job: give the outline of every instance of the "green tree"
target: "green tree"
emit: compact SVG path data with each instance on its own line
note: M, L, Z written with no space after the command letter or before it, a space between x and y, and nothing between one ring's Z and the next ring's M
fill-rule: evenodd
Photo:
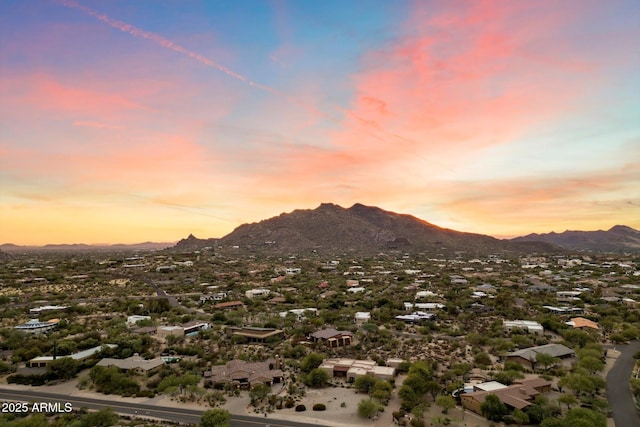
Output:
M231 414L227 410L221 409L212 409L204 412L200 420L200 427L231 427Z
M557 363L559 360L558 358L551 355L547 353L537 353L536 356L536 363L541 364L545 370Z
M308 373L317 368L321 365L324 359L324 355L317 353L311 353L304 357L300 363L300 367L303 372Z
M475 355L474 360L476 364L484 366L488 366L492 364L492 362L491 357L486 353L482 352Z
M595 384L589 376L578 373L572 373L566 375L559 380L558 385L570 389L577 396L584 394L592 394L595 392L596 388Z
M425 391L431 395L433 400L435 401L437 396L442 392L442 387L438 382L434 380L429 380L425 385Z
M253 386L252 387L249 393L252 402L260 402L266 398L270 391L270 388L264 384L260 383Z
M572 405L575 405L579 403L578 399L572 394L563 394L557 399L558 403L566 405L568 410L570 409Z
M318 388L323 387L328 383L329 377L327 373L324 370L316 368L311 371L304 377L305 379L304 384L310 387Z
M441 408L443 414L449 413L448 412L448 411L456 406L456 402L454 398L452 396L448 395L440 395L436 400L436 405Z
M356 378L354 382L354 386L359 392L369 394L373 389L373 388L378 381L376 378L370 375L364 375Z
M378 380L373 387L372 396L373 397L382 403L386 404L389 400L391 396L393 389L392 385L387 381L382 380Z
M95 412L91 412L86 414L81 417L80 422L81 427L108 427L113 425L117 423L119 419L118 415L110 408L105 408Z
M371 418L377 414L379 410L379 405L370 399L363 399L358 403L358 407L357 411L359 416L363 418Z
M79 369L79 365L78 361L73 359L70 357L62 357L51 361L47 366L47 373L55 378L59 379L68 380L74 377L77 373Z
M529 424L530 420L529 421L529 416L524 412L521 410L516 408L510 415L513 420L516 424L522 425Z
M592 373L595 373L602 370L604 367L604 362L598 357L588 356L580 359L577 365L583 368Z
M493 394L488 394L485 398L484 402L481 405L481 411L484 416L491 421L500 422L507 413L508 415L508 409L504 403L499 399L497 395Z
M420 404L421 400L421 396L416 393L413 388L405 384L404 383L398 392L398 396L400 397L401 401L401 409L406 410L404 411L409 411Z

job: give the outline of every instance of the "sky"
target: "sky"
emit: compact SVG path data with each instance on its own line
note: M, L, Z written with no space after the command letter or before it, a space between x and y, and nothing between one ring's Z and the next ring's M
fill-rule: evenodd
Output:
M222 237L241 224L263 220L296 209L312 209L325 201L349 207L357 202L415 216L442 227L505 238L540 232L607 229L620 223L640 230L640 4L637 0L443 1L358 1L238 0L204 1L135 0L0 0L0 244L172 242L193 234L201 238Z

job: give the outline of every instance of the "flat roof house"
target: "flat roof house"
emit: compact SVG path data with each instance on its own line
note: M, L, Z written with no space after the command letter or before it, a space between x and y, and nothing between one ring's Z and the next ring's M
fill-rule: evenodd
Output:
M106 367L115 366L121 370L129 372L143 373L152 372L160 368L164 364L164 360L160 357L148 360L143 358L138 355L135 355L125 359L104 358L97 363L97 366L102 366Z
M389 366L378 366L376 362L371 360L361 360L342 358L331 358L324 361L318 368L324 371L331 377L342 377L347 379L347 381L352 382L360 376L369 375L382 379L392 379L396 373L396 368Z
M105 347L113 349L119 347L115 344L106 344L103 346L98 346L80 351L76 353L70 355L64 356L42 356L34 358L27 362L26 366L30 368L46 368L49 363L54 360L65 357L69 357L75 360L80 361L87 359L94 355L98 353Z
M503 320L503 329L510 332L514 329L521 329L537 335L542 335L544 332L544 327L539 323L534 321L522 320L515 320L511 321Z

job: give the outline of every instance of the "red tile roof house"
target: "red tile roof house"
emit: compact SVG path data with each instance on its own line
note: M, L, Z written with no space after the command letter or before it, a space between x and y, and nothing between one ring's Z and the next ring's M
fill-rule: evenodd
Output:
M551 382L540 378L527 380L521 380L513 385L498 389L494 389L489 391L478 391L470 393L460 394L461 402L463 407L476 413L482 415L481 406L488 394L495 394L509 409L523 409L531 405L534 399L539 395L551 391Z

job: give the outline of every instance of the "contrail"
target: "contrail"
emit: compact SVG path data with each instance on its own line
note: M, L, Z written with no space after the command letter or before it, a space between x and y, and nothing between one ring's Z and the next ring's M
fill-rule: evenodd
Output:
M258 83L239 73L202 55L187 49L182 46L155 33L146 31L128 23L112 18L105 14L78 3L73 0L54 0L68 8L79 10L99 20L116 29L134 36L149 40L164 48L169 49L193 59L203 64L219 71L250 86L283 98L290 103L302 108L313 114L339 124L342 123L341 119L319 109L302 100L283 93L272 87ZM367 134L385 143L388 139L409 141L414 144L419 145L416 141L390 133L351 112L345 110L341 113L350 115ZM436 161L445 168L451 170L448 166Z
M62 5L66 7L79 10L105 23L114 28L137 37L149 40L163 47L194 59L208 66L216 69L231 77L241 81L250 86L275 94L282 95L275 89L265 85L258 83L239 73L204 56L189 50L180 45L157 34L143 30L125 22L114 19L105 14L80 4L72 0L56 0Z

